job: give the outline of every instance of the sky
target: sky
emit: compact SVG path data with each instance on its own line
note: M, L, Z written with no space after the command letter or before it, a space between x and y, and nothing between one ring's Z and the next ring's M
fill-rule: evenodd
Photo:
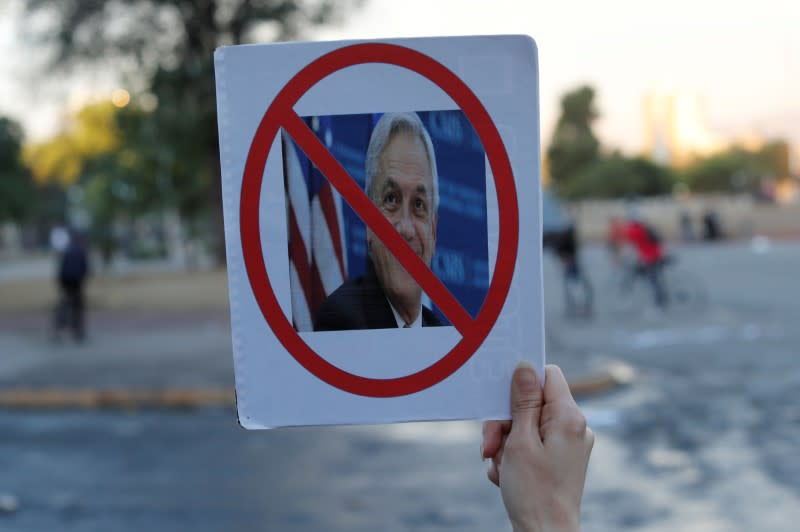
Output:
M769 137L786 137L800 150L800 3L796 0L763 0L757 3L708 0L672 0L668 2L632 0L578 1L500 0L366 0L365 6L338 25L314 31L310 37L316 40L482 34L528 34L536 40L539 52L542 137L548 140L558 116L558 99L567 90L585 82L596 86L601 117L597 127L603 145L634 153L642 149L644 132L643 99L649 91L673 91L698 95L703 101L710 130L724 139L750 132ZM5 0L0 8L0 113L19 118L32 138L53 134L68 102L74 103L92 92L113 90L116 80L108 73L82 74L75 79L43 88L33 72L36 58L24 57L16 30L14 0Z

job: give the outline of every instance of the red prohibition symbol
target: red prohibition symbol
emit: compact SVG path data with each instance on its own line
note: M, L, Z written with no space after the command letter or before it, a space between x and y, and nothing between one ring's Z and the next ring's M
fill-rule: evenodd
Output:
M517 195L509 158L497 129L486 110L469 87L445 66L423 53L398 45L382 43L365 43L342 47L317 58L297 73L276 96L264 115L253 138L245 165L240 200L240 233L245 266L254 295L264 317L278 339L292 356L313 375L332 386L353 394L370 397L398 397L422 391L446 379L468 361L486 338L497 320L508 295L516 262L519 232ZM495 180L499 215L499 240L494 272L483 305L474 319L417 255L293 109L299 98L324 77L345 68L366 63L382 63L408 69L430 80L451 97L466 115L481 140ZM391 251L462 335L462 339L439 360L416 373L389 379L373 379L349 373L328 362L303 341L281 309L267 274L261 242L259 211L262 180L269 150L281 128L285 129L354 210Z

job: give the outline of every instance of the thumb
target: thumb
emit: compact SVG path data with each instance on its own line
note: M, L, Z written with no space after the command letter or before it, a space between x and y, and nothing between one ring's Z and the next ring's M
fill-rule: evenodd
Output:
M535 369L526 361L522 361L516 368L512 378L511 397L512 431L522 431L528 434L534 434L538 436L540 418L543 402L543 392Z

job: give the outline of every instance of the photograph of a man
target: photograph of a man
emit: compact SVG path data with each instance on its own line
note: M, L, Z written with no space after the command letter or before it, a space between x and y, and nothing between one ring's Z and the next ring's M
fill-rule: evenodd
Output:
M439 197L439 185L433 143L417 113L385 113L376 123L369 140L366 158L365 193L429 268L436 249ZM347 281L327 297L318 310L314 322L314 331L424 327L446 325L430 309L423 305L421 288L374 233L367 228L367 269L364 275Z

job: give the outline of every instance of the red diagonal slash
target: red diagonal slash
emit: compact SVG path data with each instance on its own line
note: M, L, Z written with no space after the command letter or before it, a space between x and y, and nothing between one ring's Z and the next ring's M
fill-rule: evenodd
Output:
M303 120L292 110L288 110L283 117L282 124L284 128L310 159L383 243L390 250L405 269L437 305L454 326L463 334L473 325L473 319L453 295L421 259L372 202L365 193L327 149Z

